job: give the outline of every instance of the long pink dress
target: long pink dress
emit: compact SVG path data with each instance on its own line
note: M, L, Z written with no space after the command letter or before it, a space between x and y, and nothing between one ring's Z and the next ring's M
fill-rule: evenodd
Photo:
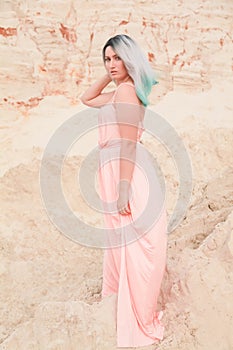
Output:
M167 235L167 219L164 201L157 174L145 149L140 142L144 128L142 122L138 130L136 160L131 183L132 196L130 198L131 215L122 215L117 212L111 211L118 196L117 187L120 177L119 168L120 136L117 123L113 97L111 102L100 108L99 119L99 163L98 176L100 195L106 209L104 215L105 227L110 232L104 253L103 272L102 298L117 293L117 316L116 323L118 347L136 347L149 345L163 338L164 328L160 321L163 311L157 312L157 301L166 263ZM148 220L136 221L146 210L150 193L153 193L152 200L152 212L150 204ZM153 180L153 188L149 186L146 171ZM154 215L156 219L148 229L147 224ZM147 233L143 233L147 227ZM143 163L144 170L141 166Z

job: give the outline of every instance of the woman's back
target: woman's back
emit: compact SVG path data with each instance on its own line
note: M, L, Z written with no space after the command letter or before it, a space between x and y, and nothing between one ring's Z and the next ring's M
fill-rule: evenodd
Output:
M98 131L98 142L100 148L106 147L110 147L114 145L120 144L121 138L119 128L119 119L117 115L117 106L120 102L116 102L116 95L119 88L123 85L128 85L134 88L133 84L128 82L124 82L119 84L112 97L108 103L101 107L99 112L98 119L99 130ZM126 111L127 119L124 120L125 123L133 125L138 128L137 135L137 142L141 141L142 134L145 129L143 123L145 111L145 107L143 105L139 105L128 103L121 103L120 101L121 105L121 109L123 109Z

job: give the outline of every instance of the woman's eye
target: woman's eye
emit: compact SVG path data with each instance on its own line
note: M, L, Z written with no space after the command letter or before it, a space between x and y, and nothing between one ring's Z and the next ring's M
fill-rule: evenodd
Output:
M116 60L120 60L122 59L118 56L116 56Z
M105 62L110 61L110 58L105 58Z

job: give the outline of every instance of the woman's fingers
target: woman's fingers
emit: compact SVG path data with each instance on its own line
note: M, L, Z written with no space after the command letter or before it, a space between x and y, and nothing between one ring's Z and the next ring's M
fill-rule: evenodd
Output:
M131 212L130 205L129 207L129 202L128 202L126 207L125 207L120 210L120 214L125 215L132 213Z

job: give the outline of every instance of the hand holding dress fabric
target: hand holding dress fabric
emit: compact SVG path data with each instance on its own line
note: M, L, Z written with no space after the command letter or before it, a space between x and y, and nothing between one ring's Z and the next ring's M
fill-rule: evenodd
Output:
M119 196L117 202L117 208L120 214L124 215L128 215L131 214L131 210L129 201L130 197L130 184L126 181L120 181L118 188L119 188Z

